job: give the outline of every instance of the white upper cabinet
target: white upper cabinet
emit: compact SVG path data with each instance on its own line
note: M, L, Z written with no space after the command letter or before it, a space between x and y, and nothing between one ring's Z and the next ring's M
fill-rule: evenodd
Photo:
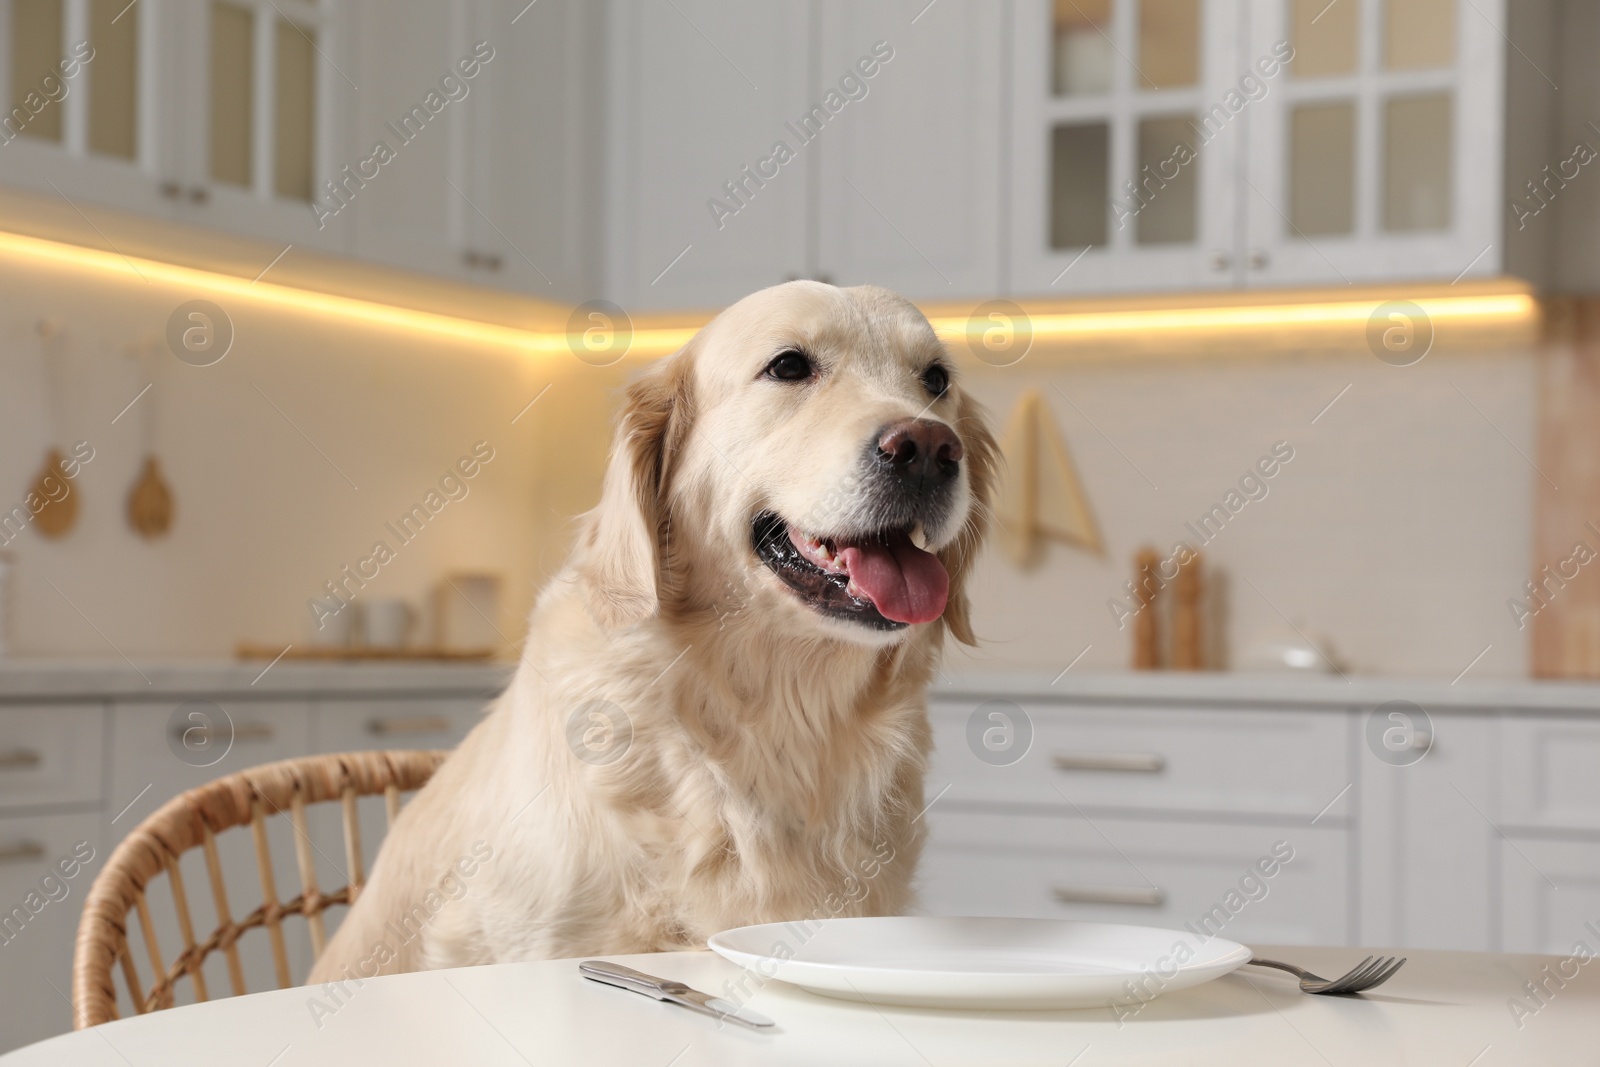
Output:
M475 9L473 39L494 49L494 59L485 65L466 113L471 129L471 169L467 177L463 262L478 280L537 296L578 303L600 296L601 230L599 183L604 142L605 54L603 5L577 0L482 0ZM447 191L460 207L466 197Z
M613 106L608 125L612 158L608 242L610 291L628 307L722 306L755 289L798 277L889 286L919 299L953 299L992 294L1001 288L1004 25L1000 7L984 0L813 0L803 3L740 4L729 0L643 0L613 6Z
M467 230L471 189L468 149L472 113L482 102L482 87L502 57L492 48L474 55L467 9L459 3L442 4L432 0L359 0L356 63L362 77L346 159L329 168L317 191L326 227L349 235L357 255L393 265L436 274L467 276Z
M1247 140L1242 122L1210 120L1212 102L1223 99L1235 82L1243 14L1238 0L1017 0L1015 5L1012 128L1012 290L1024 294L1215 288L1234 284L1238 227L1238 171Z
M0 180L88 206L120 208L574 303L605 296L634 309L720 307L760 287L799 277L887 285L922 301L1482 277L1557 259L1506 228L1507 112L1512 173L1539 177L1556 102L1543 71L1558 22L1594 22L1577 3L1511 27L1504 0L589 0L0 0Z
M164 13L154 4L141 4L123 13L121 5L100 0L2 0L0 14L0 181L87 203L111 203L158 215L174 215L178 198L163 195L163 188L175 188L173 135L159 119L165 86L154 74L165 55L159 38Z
M0 181L64 197L80 208L111 207L206 226L277 243L355 255L378 263L559 298L589 298L598 290L598 195L591 193L601 151L603 22L594 5L565 0L232 0L0 0L0 95L12 103L0 140Z
M574 0L462 0L358 0L356 62L362 80L346 154L332 161L317 192L325 226L349 233L353 251L363 259L545 297L578 300L595 297L599 226L593 187L600 140L599 20L594 7Z
M338 232L319 225L311 206L321 180L333 171L343 142L344 111L357 88L338 5L329 0L214 0L210 3L185 1L171 5L170 39L177 44L177 70L187 66L181 56L199 57L187 75L197 83L177 86L170 113L180 149L171 171L183 190L184 216L188 220L276 241L336 251L348 247Z
M344 106L356 90L348 75L340 6L331 0L150 0L134 5L112 0L7 0L0 8L0 85L6 100L0 180L68 199L162 216L265 238L336 250L345 247L338 237L319 228L310 207L317 179L337 149Z
M607 118L609 167L594 170L609 177L607 236L609 294L630 308L716 307L760 288L811 272L808 172L818 165L816 138L832 134L813 113L808 75L813 26L810 3L748 3L737 0L615 0L611 7L611 107ZM828 118L827 125L847 120L843 114Z
M1448 279L1498 274L1504 263L1502 149L1506 51L1504 4L1476 0L1251 0L1251 60L1288 42L1296 58L1267 94L1247 109L1250 137L1245 186L1248 284L1279 285L1412 278Z
M869 283L887 286L915 299L934 300L983 296L999 292L1004 124L1002 94L1004 29L1000 6L989 0L918 0L821 0L820 36L815 73L816 94L826 110L837 107L818 146L820 185L817 198L818 274L841 285Z
M1013 122L1012 289L1027 294L1319 284L1497 274L1502 268L1501 158L1505 49L1502 0L1016 0Z

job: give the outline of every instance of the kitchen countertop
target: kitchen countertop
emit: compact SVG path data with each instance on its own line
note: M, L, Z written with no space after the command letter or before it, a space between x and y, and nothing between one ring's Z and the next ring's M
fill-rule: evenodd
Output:
M1442 680L1318 674L1308 675L1233 672L1186 672L1164 671L1086 674L1026 671L953 670L936 677L929 698L972 699L1012 696L1076 703L1094 701L1113 703L1159 702L1166 706L1181 702L1201 707L1292 704L1296 706L1321 705L1333 708L1372 707L1390 700L1408 700L1430 710L1458 708L1462 710L1600 713L1600 683L1513 679L1449 682Z
M394 975L335 987L284 989L161 1011L58 1037L0 1058L0 1067L126 1067L130 1064L219 1067L475 1064L521 1067L531 1063L693 1067L706 1064L885 1065L1119 1064L1262 1065L1299 1064L1418 1064L1485 1067L1503 1064L1585 1064L1595 1062L1595 1020L1600 1017L1600 977L1575 961L1546 956L1420 951L1382 988L1354 997L1306 996L1287 975L1247 968L1200 986L1160 996L1119 1022L1108 1009L977 1012L912 1009L830 1000L775 981L752 981L736 966L706 951L607 957L720 996L744 979L750 1008L777 1021L773 1032L758 1033L580 977L573 959ZM1261 948L1263 955L1292 960L1323 974L1338 975L1375 949ZM1549 993L1536 1003L1522 985L1543 980ZM1567 974L1559 989L1547 972Z
M1427 709L1600 714L1600 683L1529 680L1446 681L1362 676L1259 674L1239 672L1122 672L1066 674L1045 671L964 669L940 672L930 689L930 698L959 701L1009 697L1068 702L1191 704L1197 708L1287 705L1343 709L1374 706L1390 700L1409 700ZM270 667L261 661L179 660L143 662L134 667L123 661L0 659L0 703L92 698L160 699L173 694L225 693L236 696L314 695L320 693L424 694L479 689L491 696L504 688L516 666L510 662L464 663L374 661L347 663L282 661Z
M0 705L9 702L115 697L123 700L162 699L173 694L223 694L271 697L341 693L407 694L454 693L477 689L490 696L502 690L516 665L511 663L467 663L374 661L347 663L281 661L269 667L264 661L172 661L140 662L136 668L123 661L98 661L0 659Z

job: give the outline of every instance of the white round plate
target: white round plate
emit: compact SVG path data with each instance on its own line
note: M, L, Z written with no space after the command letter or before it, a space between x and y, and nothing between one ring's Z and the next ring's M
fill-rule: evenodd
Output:
M942 1008L1037 1009L1102 1007L1150 1000L1156 995L1200 984L1228 973L1250 960L1250 950L1234 942L1216 938L1202 940L1193 933L1137 926L1057 920L910 916L813 920L751 926L720 932L709 939L710 949L747 969L826 996L888 1004Z

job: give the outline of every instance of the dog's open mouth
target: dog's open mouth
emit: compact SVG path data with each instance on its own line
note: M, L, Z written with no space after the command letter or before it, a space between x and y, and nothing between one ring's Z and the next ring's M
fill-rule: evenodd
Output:
M891 630L939 618L948 598L949 576L936 555L915 545L909 529L886 530L866 537L824 538L804 534L771 512L759 514L752 525L753 546L758 558L807 603L824 614L857 622L876 629Z

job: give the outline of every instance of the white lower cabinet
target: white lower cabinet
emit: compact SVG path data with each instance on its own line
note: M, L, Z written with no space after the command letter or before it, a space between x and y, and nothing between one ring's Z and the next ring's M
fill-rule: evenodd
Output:
M1509 716L1501 726L1501 830L1495 843L1500 895L1498 947L1570 955L1581 940L1591 952L1600 952L1600 778L1594 771L1600 756L1600 724L1592 716Z
M11 709L0 717L0 806L40 806L99 801L101 788L103 706L96 704L54 706L42 704Z
M432 698L428 699L362 699L319 702L315 718L315 751L338 752L383 749L419 750L454 749L483 715L489 703L483 699ZM328 804L308 809L320 885L323 889L349 884L352 878L339 806ZM357 798L362 871L368 878L389 823L385 797L376 795ZM327 932L330 937L346 912L340 907L326 917Z
M1523 684L1473 692L1418 684L1400 687L1414 702L1395 702L1392 683L1297 680L1293 687L1241 677L1075 679L1070 691L995 675L936 690L930 710L936 744L925 788L929 837L915 880L923 913L1072 918L1171 927L1253 944L1337 944L1571 954L1579 941L1600 950L1600 794L1592 769L1600 754L1600 687ZM178 792L248 767L311 753L455 747L506 682L502 668L279 668L258 692L248 672L196 667L154 694L140 678L116 690L83 683L78 674L35 690L0 671L0 985L0 1052L68 1029L72 949L83 899L119 841ZM285 905L304 892L299 858L308 857L323 892L347 884L351 873L337 804L311 805L303 840L286 817L267 820L274 892ZM231 916L241 922L263 904L252 833L242 828L216 836ZM188 851L179 866L198 938L219 925L202 851ZM166 875L147 891L163 971L184 948ZM243 934L244 989L256 993L279 985L266 930ZM362 867L369 872L388 825L383 797L361 800ZM313 953L308 924L295 918L283 927L291 981L306 974ZM233 992L225 958L213 954L203 972L211 998ZM147 973L151 949L134 921L129 943ZM196 999L187 980L176 988L177 1004ZM331 936L344 909L333 909L325 923Z
M0 1051L44 1038L71 1028L71 958L82 900L106 859L99 811L103 787L103 705L89 701L66 704L32 701L9 707L0 705L0 990Z
M114 842L177 794L226 774L273 761L304 755L310 751L310 704L305 701L241 701L225 699L177 699L153 704L117 703L112 708L110 728L112 752L107 836Z
M1089 807L1314 818L1352 781L1344 715L1280 707L1246 710L1144 705L1071 704L1024 697L936 701L931 708L936 747L929 776L929 795L950 784L949 800L1084 805Z
M112 795L118 806L145 791L137 803L107 831L108 840L116 841L173 795L225 774L300 755L383 749L449 749L459 743L484 708L484 698L337 697L280 701L218 699L113 707ZM351 874L338 804L308 805L304 849L289 818L267 818L266 825L276 900L285 904L304 894L300 857L308 855L320 891L331 891L349 883ZM242 921L265 902L252 833L242 828L216 837L231 918ZM181 858L180 871L198 938L221 924L202 851L192 850ZM254 993L280 986L268 930L259 926L244 933L239 950L245 989ZM169 967L183 947L174 899L165 876L156 878L148 894L161 960ZM308 923L293 918L284 923L281 936L292 982L308 973L314 952ZM387 826L383 797L365 797L359 805L364 870L368 873ZM232 990L226 958L215 953L203 967L207 987L220 995ZM138 929L130 933L142 962L148 960L148 947ZM335 909L322 920L330 937L344 909ZM175 989L179 1004L195 999L186 980ZM203 751L213 745L225 745L225 751Z
M0 669L0 990L0 1053L69 1030L73 951L83 900L120 841L174 796L229 773L311 753L396 748L449 748L460 742L506 680L501 667L276 667L260 691L250 687L263 677L253 670L219 666L166 671L154 693L142 677L114 690L97 685L91 670L28 684ZM347 884L348 869L337 803L308 806L308 835L299 841L288 817L266 819L274 893L286 905L303 892L299 855L309 855L322 891ZM241 922L263 905L263 886L251 831L245 827L216 835L230 916ZM160 970L170 970L184 947L169 876L162 874L146 890ZM196 938L204 939L220 922L202 849L185 852L178 866ZM279 987L267 930L257 927L242 934L240 951L245 991L258 992ZM282 932L292 982L309 970L312 951L307 923L292 918ZM368 798L362 809L364 865L369 870L385 829L382 798ZM225 957L216 952L202 974L211 999L234 992ZM136 920L129 923L130 944L143 976L151 972L152 949ZM174 990L178 1005L197 999L187 979ZM326 923L331 935L342 909L335 909ZM123 990L122 1014L134 1011ZM30 677L49 670L20 668Z
M1234 929L1258 941L1342 943L1478 951L1569 951L1584 922L1600 920L1600 730L1593 714L1522 709L1515 693L1474 700L1417 690L1415 700L1357 697L1331 689L1314 699L1218 699L1197 686L1120 698L1007 686L940 693L930 706L935 742L928 779L930 837L920 874L922 906L934 912L1065 917L1180 926L1207 911L1233 880L1280 837L1297 851L1263 905L1244 908Z
M1345 944L1354 937L1349 878L1349 834L1345 829L1291 825L1233 825L1085 816L1081 814L940 810L938 804L929 812L930 837L919 876L921 904L928 913L1074 919L1192 929L1203 936L1272 943Z
M314 750L321 752L357 751L375 749L449 749L460 743L488 708L488 700L434 698L430 699L357 699L319 702L315 719Z
M112 705L111 793L107 813L106 840L115 844L173 796L221 776L263 764L310 753L311 704L304 700L241 700L224 697ZM240 921L263 902L263 888L250 831L240 830L216 835L230 915ZM180 870L197 938L202 938L220 923L202 851L193 849L182 857ZM169 969L183 947L173 895L166 876L157 876L147 891L160 958ZM292 828L286 818L269 818L266 823L273 864L273 882L280 903L300 893ZM258 991L277 987L270 949L252 943L270 936L259 928L242 935L240 953L247 990ZM292 974L303 974L311 959L303 922L289 922L285 942ZM221 992L229 989L225 962L219 954L206 963L207 984ZM148 964L150 949L136 925L129 935L142 964ZM175 991L179 1004L194 999L187 981Z
M0 1051L40 1040L71 1029L71 962L78 920L84 898L107 855L100 838L97 812L35 815L0 815L0 947L0 987L6 991L0 1002Z
M1434 712L1428 725L1414 724L1412 748L1384 748L1385 731L1405 730L1402 721L1389 718L1397 712L1406 715L1406 708L1361 707L1355 724L1362 732L1356 744L1359 753L1359 785L1337 810L1354 811L1361 836L1361 936L1368 945L1488 951L1499 947L1495 941L1494 896L1487 890L1494 880L1496 821L1496 726L1515 727L1515 722L1499 723L1495 715ZM1380 759L1364 739L1377 736L1376 749L1388 758ZM1387 734L1396 747L1403 743L1400 733ZM1483 887L1482 891L1461 892L1463 885ZM1521 941L1504 947L1526 947Z
M1504 820L1509 825L1553 829L1600 832L1600 774L1595 773L1600 761L1600 722L1591 717L1540 717L1517 717L1506 722L1501 760L1505 769Z
M1502 903L1499 937L1505 950L1548 953L1565 956L1573 954L1578 941L1586 944L1588 953L1600 953L1600 838L1561 840L1538 840L1508 836L1499 842L1500 887Z
M1181 927L1189 923L1204 934L1264 942L1344 944L1357 938L1351 807L1336 803L1353 785L1349 717L1341 708L1314 710L1277 705L1207 708L1180 701L1123 704L1040 695L990 696L940 697L931 708L936 743L928 782L930 837L920 877L922 906L935 913L1051 917Z

